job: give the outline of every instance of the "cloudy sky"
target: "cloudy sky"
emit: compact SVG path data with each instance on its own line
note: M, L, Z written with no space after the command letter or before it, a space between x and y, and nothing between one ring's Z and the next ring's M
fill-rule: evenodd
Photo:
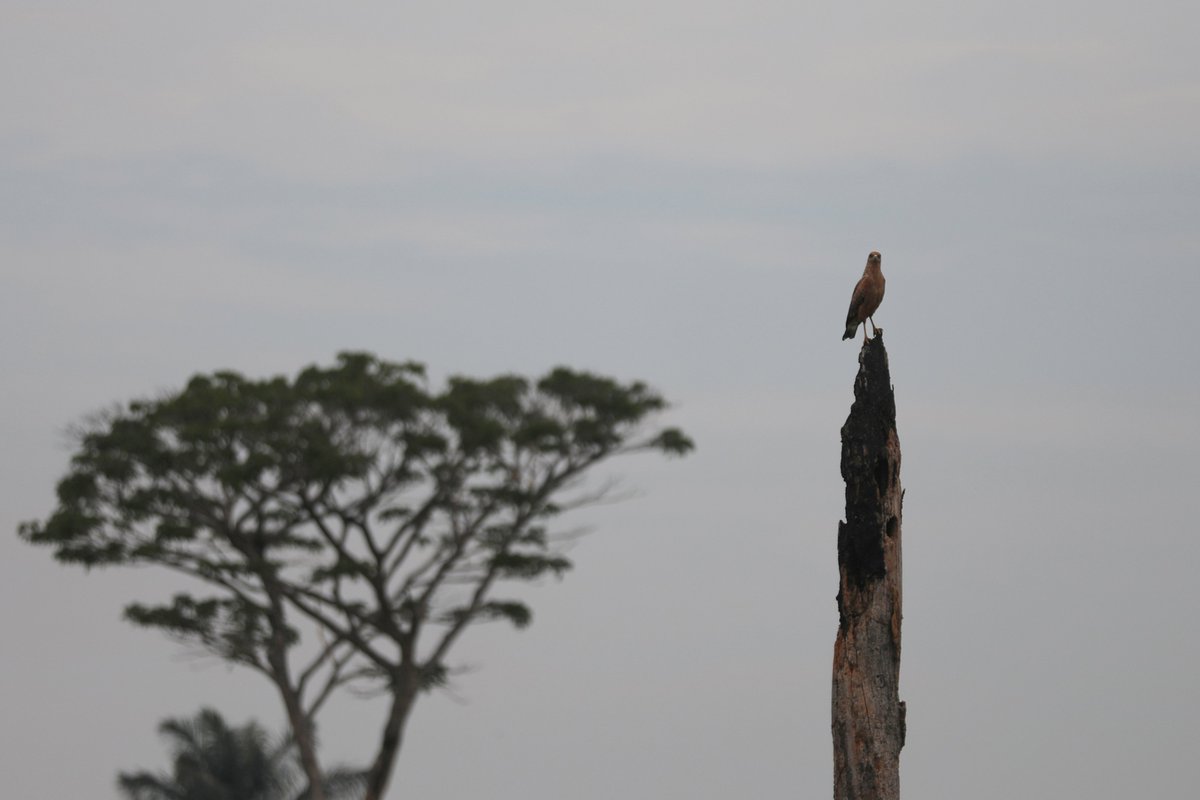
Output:
M1194 787L1200 596L1194 500L1200 478L1200 357L1194 337L1200 246L1200 5L1184 2L623 2L164 4L0 1L0 531L0 765L11 797L114 798L116 770L166 766L155 723L212 704L233 720L283 721L268 685L119 621L125 602L170 595L173 579L147 570L82 573L15 539L18 521L46 515L69 455L68 425L114 402L178 387L191 373L229 367L255 375L287 373L350 348L427 363L433 375L540 372L558 363L651 382L676 404L667 419L691 432L700 449L686 461L634 460L610 466L634 497L575 517L595 531L572 551L577 571L536 590L530 630L481 629L463 643L454 689L417 707L391 798L818 798L830 795L829 672L836 621L836 527L842 511L838 432L849 406L858 344L839 341L846 304L869 250L881 250L889 291L877 319L887 332L904 459L905 618L902 693L910 711L901 785L911 798L1181 797ZM361 761L379 725L377 705L345 697L322 725L327 760Z

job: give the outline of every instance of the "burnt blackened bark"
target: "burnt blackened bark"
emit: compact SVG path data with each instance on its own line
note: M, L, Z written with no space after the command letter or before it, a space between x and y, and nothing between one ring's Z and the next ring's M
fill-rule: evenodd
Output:
M841 471L846 485L846 518L838 527L839 590L838 594L839 624L833 659L832 724L834 751L834 800L899 800L899 756L905 733L905 707L898 697L902 615L901 528L903 490L900 484L900 448L895 425L895 405L886 352L880 335L862 346L854 389L855 400L842 431Z

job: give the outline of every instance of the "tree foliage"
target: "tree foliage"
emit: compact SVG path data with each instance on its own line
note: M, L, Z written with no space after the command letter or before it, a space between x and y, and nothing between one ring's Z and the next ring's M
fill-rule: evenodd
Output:
M217 711L203 708L193 719L166 719L158 727L172 754L171 772L157 774L144 771L120 774L117 783L122 794L130 800L310 800L312 795L296 762L294 741L286 736L276 743L254 721L239 727L230 727ZM365 772L340 768L323 775L322 788L328 800L350 800L361 796L366 786Z
M180 392L130 403L82 433L68 473L57 486L58 506L46 521L23 524L21 534L29 543L52 547L57 560L88 566L153 564L170 568L202 581L208 592L177 594L169 603L130 605L125 617L265 673L280 691L309 773L317 774L316 758L305 731L331 691L355 683L391 694L392 702L369 796L381 795L410 705L419 691L445 681L447 652L468 625L500 618L520 627L530 624L531 610L518 599L492 596L501 584L562 574L571 567L550 527L555 518L589 496L567 496L589 469L609 457L643 450L684 455L693 443L677 428L647 429L648 422L666 403L649 387L559 367L535 382L511 374L489 379L452 378L442 391L431 390L421 364L386 362L366 353L343 353L332 367L309 367L293 378L254 380L230 371L196 376ZM305 624L321 634L310 648L298 647Z

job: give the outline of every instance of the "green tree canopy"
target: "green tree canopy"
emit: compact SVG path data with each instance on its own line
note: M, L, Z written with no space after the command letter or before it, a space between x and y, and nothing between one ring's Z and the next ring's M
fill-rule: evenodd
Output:
M590 468L612 456L647 450L682 456L693 444L679 429L647 427L666 402L647 386L558 367L537 381L509 375L488 379L452 378L442 391L431 390L421 364L386 362L366 353L343 353L332 367L309 367L293 378L254 380L229 371L195 376L182 391L129 404L86 429L58 491L58 506L47 520L20 527L27 542L51 547L59 561L90 566L150 564L167 567L201 581L208 591L179 593L167 603L130 605L127 619L162 631L265 674L279 690L308 775L320 775L311 735L312 721L331 692L350 683L391 696L367 798L382 797L413 701L419 692L445 680L447 653L469 624L500 618L520 627L529 624L532 612L520 599L494 595L505 582L528 581L570 569L551 524L562 513L590 496L571 493ZM304 628L318 633L301 647Z

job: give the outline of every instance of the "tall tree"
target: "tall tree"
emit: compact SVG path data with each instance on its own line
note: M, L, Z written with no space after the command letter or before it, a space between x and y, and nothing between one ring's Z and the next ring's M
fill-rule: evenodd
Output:
M559 367L535 382L509 375L483 380L453 377L442 391L431 391L420 364L387 362L365 353L344 353L332 367L309 367L293 379L252 380L230 371L194 377L182 390L157 399L134 401L83 432L69 472L58 485L58 507L47 520L21 525L24 540L52 547L58 560L88 566L154 564L200 580L204 593L181 593L164 605L132 604L125 612L129 621L157 628L266 675L282 699L315 800L323 800L312 722L333 691L352 684L384 694L388 703L365 797L379 800L390 778L409 714L419 694L445 681L448 653L470 624L501 619L523 628L532 614L520 599L495 595L501 584L561 574L571 567L549 525L560 513L597 496L575 488L590 469L612 456L642 451L684 455L693 443L677 428L647 429L648 422L666 403L648 387Z
M231 728L215 709L202 709L193 719L172 718L162 721L158 729L171 750L172 766L170 774L156 774L148 772L120 773L117 784L122 794L130 800L310 800L312 794L298 774L294 739L287 735L276 743L254 722ZM353 800L361 795L365 785L365 773L346 769L336 769L322 777L321 786L328 800Z

